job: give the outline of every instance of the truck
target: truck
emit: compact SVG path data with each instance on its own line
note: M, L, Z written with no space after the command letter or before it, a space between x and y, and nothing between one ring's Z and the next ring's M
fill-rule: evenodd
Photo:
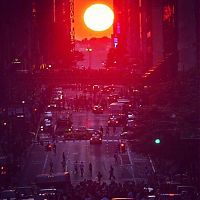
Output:
M47 174L40 174L35 177L35 183L37 187L41 189L46 188L52 188L52 187L56 189L63 190L63 192L70 191L71 189L71 181L69 172L57 172L59 173Z
M109 111L110 115L114 115L117 116L123 114L124 104L125 103L119 102L113 102L115 103L111 103L108 108L109 108Z
M58 135L63 135L68 132L71 132L72 130L72 120L71 122L70 118L67 118L63 119L58 119L56 125L55 134Z

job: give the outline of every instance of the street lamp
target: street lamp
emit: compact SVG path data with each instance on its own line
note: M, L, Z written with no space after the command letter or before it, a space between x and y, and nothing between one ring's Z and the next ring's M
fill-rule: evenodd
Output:
M92 48L86 48L86 50L88 53L88 68L91 69L91 58Z
M23 106L23 118L25 115L25 111L24 106L26 102L23 100L21 101L23 102L21 102Z

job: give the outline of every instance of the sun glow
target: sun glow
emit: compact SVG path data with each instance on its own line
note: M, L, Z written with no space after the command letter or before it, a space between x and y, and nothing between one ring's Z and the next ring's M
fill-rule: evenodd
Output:
M87 8L84 14L84 21L86 25L89 29L91 29L95 31L104 31L108 29L112 26L114 18L114 14L111 8L104 4L94 4Z

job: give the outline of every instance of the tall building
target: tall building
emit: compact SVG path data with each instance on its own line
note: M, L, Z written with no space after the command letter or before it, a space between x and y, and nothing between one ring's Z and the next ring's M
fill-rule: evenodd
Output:
M16 78L12 74L16 71L25 71L31 68L30 62L31 58L30 44L31 38L31 7L30 0L18 0L14 1L9 0L5 1L0 1L0 70L1 74L0 79L0 104L7 104L11 98L10 92L13 89L11 85L11 77Z
M14 63L18 64L22 63L21 65L21 69L28 68L29 63L30 59L30 47L31 25L31 7L30 0L26 1L27 0L18 0L14 1L0 1L0 11L1 9L0 16L1 14L0 25L1 29L0 34L1 42L0 55L1 55L0 60L1 67L8 69L15 70L11 68L18 68L19 65L11 65Z
M56 66L59 68L68 68L71 64L72 59L71 54L73 47L72 25L73 11L72 12L73 6L73 1L67 0L50 0L52 1L46 0L41 1L39 0L34 0L32 6L32 18L34 26L33 30L35 34L33 45L36 44L39 46L33 48L39 52L39 64L52 65Z
M0 24L1 29L0 38L1 47L0 54L0 65L6 67L12 66L22 69L32 69L33 66L38 67L37 65L46 64L53 64L65 67L69 66L72 59L71 60L70 54L73 49L73 35L72 31L73 13L73 0L19 0L13 1L9 0L0 2L0 17L1 15Z
M2 89L0 90L2 101L8 102L6 99L12 98L8 91L11 91L13 86L17 86L17 83L13 83L11 87L11 79L15 79L13 75L12 77L13 72L26 72L43 68L50 66L55 69L71 67L73 59L72 60L72 55L74 47L73 41L74 37L73 32L73 0L14 0L16 1L7 0L5 1L0 1L0 70L2 75L0 78L0 86Z
M146 68L152 64L152 34L151 17L152 13L151 6L151 1L143 0L127 0L123 1L115 0L113 2L113 6L115 14L115 19L113 29L113 48L120 52L120 56L124 57L124 63L123 60L119 67L126 68L126 64L129 69L133 70L138 73L140 73Z
M179 71L188 71L192 69L193 68L197 68L198 61L197 56L198 58L198 39L199 35L198 31L199 25L198 26L199 20L198 13L199 11L198 0L194 0L190 2L178 0L178 45L179 61L178 65L179 69Z

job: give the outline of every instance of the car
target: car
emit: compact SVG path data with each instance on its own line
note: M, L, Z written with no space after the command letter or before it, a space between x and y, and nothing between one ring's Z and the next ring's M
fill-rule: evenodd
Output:
M84 126L80 126L74 129L74 131L78 133L85 133L87 130L88 129Z
M18 187L16 188L16 192L18 199L29 199L34 197L34 191L32 187L27 186L25 187Z
M98 105L94 105L92 108L92 112L95 114L102 114L104 110L102 106Z
M54 110L56 110L57 106L57 104L55 103L50 103L47 107L48 112L49 111Z
M110 94L107 98L108 103L110 104L116 102L118 101L116 100L120 97L119 96L118 94Z
M49 119L51 120L53 116L52 112L50 111L46 111L44 114L44 118Z
M74 135L75 139L78 139L89 140L94 133L96 133L96 130L92 129L93 128L88 128L84 126L80 126L75 129L74 130Z
M129 131L125 131L127 132L123 132L120 134L120 138L123 139L128 139L129 140L134 139L134 135L133 132Z
M100 134L95 133L95 135L94 133L90 139L90 144L102 144L102 138Z
M113 116L110 116L108 120L108 126L119 126L119 119L118 121L117 117Z
M92 88L94 93L95 93L99 92L100 88L100 86L98 85L93 85L93 87Z
M45 118L43 123L45 127L49 127L52 126L52 121L50 119L46 118Z
M4 190L0 192L0 199L3 200L8 200L6 199L12 200L16 200L17 198L16 191L11 189L7 190Z
M101 89L101 93L104 94L109 94L115 91L115 90L114 86L105 86Z
M135 115L133 113L129 112L128 112L127 116L127 120L134 120L135 119Z
M146 198L149 200L158 200L156 199L163 200L182 200L181 195L182 194L177 194L172 193L168 194L159 194L158 196L154 195L150 195Z
M54 189L62 191L70 191L71 189L71 182L70 173L68 172L56 172L58 173L46 174L38 174L35 178L35 183L37 187L37 188L44 189ZM44 193L40 191L42 190L39 191L42 193ZM58 199L60 198L55 198ZM42 191L44 191L43 189Z
M138 126L138 124L136 124L135 120L129 120L131 119L127 120L127 121L125 125L126 130L133 131L135 131Z

